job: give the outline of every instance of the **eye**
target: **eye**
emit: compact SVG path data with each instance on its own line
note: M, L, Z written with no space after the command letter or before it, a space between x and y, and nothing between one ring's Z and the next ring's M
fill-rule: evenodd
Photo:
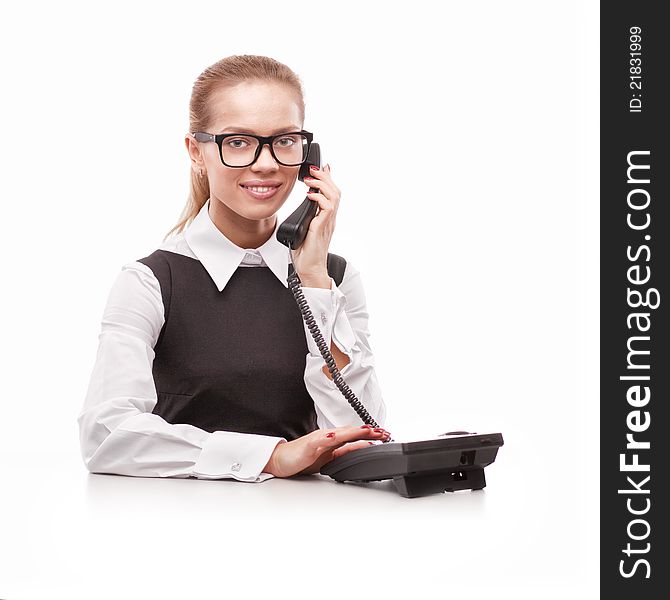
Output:
M289 147L295 144L297 140L295 136L283 136L285 137L277 138L274 142L276 146L282 147L284 148Z
M226 138L223 143L230 148L236 150L243 149L250 145L251 141L247 138L235 137L237 138Z

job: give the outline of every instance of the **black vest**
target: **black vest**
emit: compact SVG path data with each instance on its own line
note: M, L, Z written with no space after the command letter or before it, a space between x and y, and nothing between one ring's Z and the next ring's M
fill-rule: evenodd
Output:
M304 384L305 361L308 350L302 316L291 291L281 284L269 267L238 267L221 293L200 260L165 250L158 250L138 261L149 267L159 282L164 306L165 321L154 349L153 375L158 401L152 412L171 423L191 424L209 432L219 430L280 436L290 441L318 429L314 403ZM341 256L328 253L328 273L338 285L342 282L346 261Z

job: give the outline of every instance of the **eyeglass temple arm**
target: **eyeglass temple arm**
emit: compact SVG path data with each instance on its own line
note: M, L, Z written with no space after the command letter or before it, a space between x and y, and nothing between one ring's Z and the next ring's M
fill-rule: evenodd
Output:
M215 141L215 137L214 134L212 134L201 132L192 132L192 134L195 138L196 140L200 142L211 141Z

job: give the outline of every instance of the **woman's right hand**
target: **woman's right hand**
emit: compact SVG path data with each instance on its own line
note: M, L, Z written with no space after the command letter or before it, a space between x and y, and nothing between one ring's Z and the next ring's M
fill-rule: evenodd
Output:
M390 434L382 428L375 429L369 425L340 427L332 429L318 429L306 435L289 442L280 442L275 448L273 453L263 471L279 477L318 473L321 467L333 459L354 450L368 446L375 440L385 441L390 438Z

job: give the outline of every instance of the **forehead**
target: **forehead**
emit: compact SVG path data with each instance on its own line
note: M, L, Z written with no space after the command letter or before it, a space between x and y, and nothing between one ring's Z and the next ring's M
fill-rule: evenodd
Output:
M210 100L211 120L211 132L218 133L229 127L241 128L251 133L267 135L285 127L294 127L299 130L302 126L299 107L295 92L287 86L275 83L259 82L244 82L233 87L223 88L213 93Z

